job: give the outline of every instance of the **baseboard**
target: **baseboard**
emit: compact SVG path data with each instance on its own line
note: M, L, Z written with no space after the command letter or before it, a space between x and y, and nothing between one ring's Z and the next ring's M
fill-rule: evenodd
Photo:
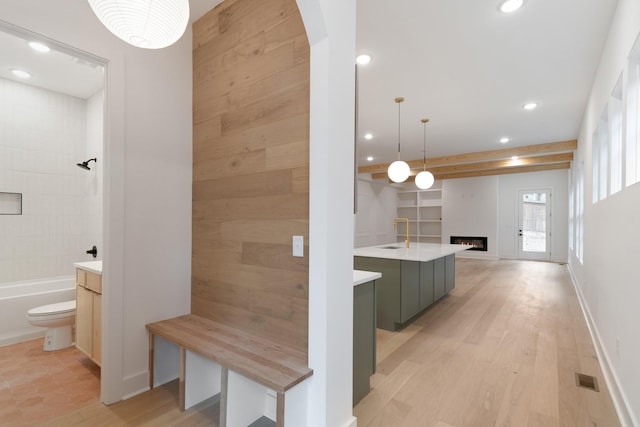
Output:
M476 253L470 252L467 250L468 251L464 251L456 253L456 258L474 259L491 260L495 261L499 260L499 257L495 255L485 254Z
M16 334L8 334L4 336L0 337L0 347L2 347L22 342L28 341L42 337L44 337L46 330L45 328L37 328L37 331L23 333L23 332Z
M124 377L122 384L122 390L125 392L121 399L125 400L149 390L149 371L145 370L136 374Z
M603 345L583 294L579 286L571 265L568 263L568 271L584 316L586 321L587 325L605 380L622 427L632 427L640 425L629 409L628 399L620 385L617 375L610 361L610 359Z
M345 423L343 427L357 427L357 418L352 416L351 417L347 423Z

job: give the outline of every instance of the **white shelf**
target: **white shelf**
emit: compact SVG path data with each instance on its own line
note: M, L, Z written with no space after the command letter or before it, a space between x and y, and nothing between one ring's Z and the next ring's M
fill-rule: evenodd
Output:
M404 217L410 220L409 238L415 241L429 240L433 242L433 240L441 239L442 223L442 193L441 182L435 182L435 187L425 190L415 189L399 190L397 198L397 205L396 205L398 217ZM398 239L404 240L407 236L402 232L407 229L399 224L397 232Z

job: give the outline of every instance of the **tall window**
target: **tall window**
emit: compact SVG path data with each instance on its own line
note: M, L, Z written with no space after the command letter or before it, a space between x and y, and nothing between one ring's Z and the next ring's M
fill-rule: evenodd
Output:
M626 145L626 178L625 183L628 186L640 181L640 36L636 41L628 59L628 74L626 120L627 124Z
M609 100L609 116L610 166L609 170L610 174L610 194L614 194L622 189L622 156L623 120L622 97L622 79L620 76Z
M599 128L599 146L600 150L599 159L600 166L599 171L599 200L604 200L608 195L609 160L609 141L608 108L606 108L601 117Z
M596 204L599 200L599 188L600 162L599 160L600 156L600 152L599 143L600 139L599 128L597 128L592 135L592 203Z
M580 262L583 263L583 248L584 226L584 221L583 217L584 209L584 164L581 162L578 166L578 172L576 194L576 255Z
M574 208L575 203L574 199L575 195L574 186L574 171L575 170L571 169L569 175L569 219L568 230L569 246L570 250L574 250L574 228L575 224L574 217L575 213Z

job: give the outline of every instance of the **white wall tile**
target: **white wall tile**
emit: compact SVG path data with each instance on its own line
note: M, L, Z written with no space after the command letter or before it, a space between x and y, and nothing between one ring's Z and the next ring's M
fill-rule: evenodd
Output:
M101 242L101 227L102 192L92 191L101 185L97 174L80 170L74 165L87 159L88 140L91 135L91 151L102 153L102 113L97 111L96 105L101 108L102 97L93 101L91 134L87 130L87 101L61 94L35 88L0 78L0 191L23 193L23 214L18 216L0 216L0 229L2 236L0 247L0 282L41 278L73 274L72 263L86 259L85 250L90 247L80 238L91 227L93 240ZM83 211L91 215L83 220ZM96 181L87 183L87 178Z

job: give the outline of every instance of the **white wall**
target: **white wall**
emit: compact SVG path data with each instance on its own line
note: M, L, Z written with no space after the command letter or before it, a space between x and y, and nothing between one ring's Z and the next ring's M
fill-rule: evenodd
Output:
M353 290L352 286L353 252L354 114L355 4L354 0L345 1L325 0L297 0L311 47L310 130L310 220L309 303L309 365L315 372L309 380L308 427L338 427L355 426L356 421L352 414L352 354Z
M591 136L597 126L598 120L616 83L618 76L625 66L627 56L640 30L640 0L619 0L617 9L585 112L578 142L577 159L572 164L584 163L585 176L584 215L584 264L580 262L573 251L569 259L571 270L596 342L596 347L618 411L624 426L640 426L640 340L638 336L640 289L638 285L638 252L637 243L640 239L640 184L635 184L596 204L592 204ZM575 184L576 173L573 169Z
M567 262L568 250L568 172L564 170L549 171L501 175L498 180L499 193L498 197L499 203L498 221L499 225L499 258L518 259L519 202L519 190L540 189L550 189L552 194L551 205L552 212L551 225L551 261L560 262Z
M82 182L85 173L75 165L85 158L86 101L82 99L34 87L0 78L0 192L22 193L22 215L0 215L0 283L70 275L74 274L73 262L87 260L82 240Z
M104 236L103 351L102 400L113 403L125 396L144 390L148 384L146 323L189 312L190 302L191 214L192 69L190 28L176 44L168 48L154 51L137 49L124 43L107 31L93 14L87 2L60 0L53 2L34 0L2 0L2 20L59 41L59 49L69 45L107 61L106 83L104 169Z
M94 245L98 248L98 255L96 259L102 259L104 247L103 242L103 191L104 179L103 175L104 167L104 158L103 154L104 144L104 91L102 90L88 98L86 104L86 138L82 158L75 163L97 157L97 162L90 162L91 171L84 171L78 168L82 175L82 234L81 238L83 260L93 260L92 256L84 253Z
M358 176L357 184L358 211L355 217L355 226L354 247L362 247L394 242L396 241L396 234L392 226L393 220L397 215L396 202L397 204L397 188L391 186L384 180L373 180Z
M498 258L498 235L497 231L498 223L498 180L496 176L453 179L443 181L442 198L443 202L442 213L442 243L449 243L451 235L484 236L488 238L488 252L474 251L467 251L457 254L461 257L478 258Z

